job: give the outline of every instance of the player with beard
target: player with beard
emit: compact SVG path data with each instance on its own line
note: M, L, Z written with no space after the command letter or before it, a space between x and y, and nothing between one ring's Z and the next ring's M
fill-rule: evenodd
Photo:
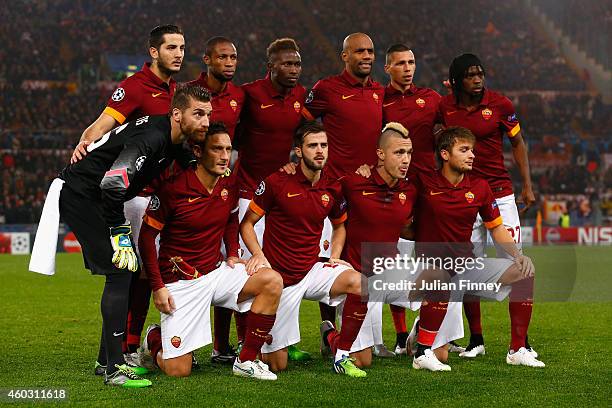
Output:
M455 58L449 68L449 78L453 93L444 97L439 106L440 118L445 126L461 126L471 130L476 137L475 158L472 173L488 181L493 192L506 228L521 248L521 233L519 213L515 199L512 182L504 164L503 147L504 133L509 138L512 148L512 153L523 181L520 202L524 203L524 211L534 204L535 200L531 182L527 150L516 113L512 102L504 96L485 87L485 70L479 58L472 54L464 54ZM526 349L537 359L537 354L529 345L527 333L533 306L533 278L516 283L510 296L509 309L511 325L511 343L509 348L511 352ZM459 356L473 358L485 352L480 313L480 304L478 299L465 299L464 308L469 323L471 335L468 347ZM472 241L475 245L475 255L482 255L487 241L487 232L482 221L479 217L474 224ZM497 255L501 257L510 256L497 244Z
M71 162L75 162L87 154L86 147L93 141L117 126L147 115L163 115L169 113L170 105L177 84L172 77L179 72L184 58L185 42L182 29L174 25L163 25L155 27L149 34L149 53L151 61L144 64L140 71L121 82L108 101L107 105L101 114L82 134L81 140L73 154ZM151 292L144 271L141 275L134 274L132 283L126 333L123 346L126 360L139 373L146 373L145 369L137 367L137 351L149 307ZM146 188L137 196L125 203L126 218L130 222L136 243L143 216L153 190ZM100 353L101 359L96 362L95 375L104 375L103 349Z
M202 86L211 92L213 111L212 120L223 122L227 129L231 140L233 140L245 98L245 94L241 87L232 84L238 61L236 47L230 40L224 37L212 37L206 43L203 61L207 68L207 72L202 72L198 78L190 83ZM237 355L229 343L229 338L232 310L223 308L219 306L214 306L214 343L211 358L212 363L231 364ZM240 313L236 312L236 326L239 342L244 341L245 325L245 319Z
M286 370L288 357L287 347L300 341L299 310L302 299L317 300L335 307L344 301L342 329L340 333L331 329L325 338L334 354L334 371L353 377L365 377L366 373L355 366L348 354L367 312L367 303L361 301L361 275L345 262L333 258L326 264L319 261L319 240L325 218L329 217L334 224L341 224L346 218L340 184L327 176L323 169L327 161L328 151L327 137L322 125L316 122L308 122L296 131L294 142L295 154L301 160L294 174L278 171L261 182L241 224L241 236L253 255L247 264L247 271L253 272L264 266L271 267L280 273L283 279L284 287L277 313L277 318L271 332L272 342L262 347L262 358L273 371ZM268 221L263 239L263 251L253 226L265 215Z
M122 350L122 336L125 331L130 287L133 273L137 274L140 270L133 239L132 228L125 216L124 203L134 197L169 165L175 157L173 146L181 144L187 139L201 139L207 131L212 108L208 91L198 86L184 86L177 89L172 101L171 115L155 116L145 116L117 127L87 146L88 153L86 157L62 170L50 188L45 209L49 208L48 214L42 213L40 231L49 231L50 223L54 223L57 232L59 218L53 219L53 213L58 214L75 234L81 245L86 268L94 274L106 276L106 280L101 298L102 330L99 361L105 365L103 373L106 384L131 388L150 387L151 382L138 377L126 363ZM29 270L35 270L38 257L34 250ZM37 234L37 238L51 243L51 237ZM51 210L55 206L57 212Z
M274 41L267 47L267 67L268 73L265 78L243 85L246 98L241 117L240 133L237 137L239 155L236 170L240 192L240 221L244 217L253 194L259 183L288 161L292 147L294 133L301 121L301 111L304 105L306 89L299 82L302 68L299 47L292 38L282 38ZM295 360L302 360L311 358L309 354L298 349L293 344L290 348L290 359ZM265 225L265 218L254 227L261 246ZM246 252L247 258L250 254L242 241L241 246ZM240 323L240 316L236 320ZM239 332L239 341L242 336Z
M339 177L352 173L361 165L365 163L372 165L376 164L376 145L382 127L384 88L370 77L375 57L373 42L369 36L363 33L353 33L344 38L341 56L344 66L343 73L318 81L309 93L303 115L310 120L321 117L330 141L328 172L331 177ZM321 238L321 257L329 257L331 249L330 245L332 228L330 222L326 221L324 231ZM335 321L335 310L320 304L322 320ZM389 357L394 355L382 345L377 345L375 351L377 355Z

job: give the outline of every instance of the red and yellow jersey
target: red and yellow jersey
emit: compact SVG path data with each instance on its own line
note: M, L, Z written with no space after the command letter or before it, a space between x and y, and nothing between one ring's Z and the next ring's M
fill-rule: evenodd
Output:
M177 256L202 273L215 269L223 259L220 251L222 239L225 243L228 256L238 256L239 243L238 238L238 194L234 175L221 177L210 194L199 180L194 169L190 168L164 181L152 199L142 221L160 231L159 266L163 283L166 284L182 278L172 271L173 264L170 259Z
M496 92L485 89L483 97L479 107L473 111L469 111L463 107L457 105L453 95L445 95L440 103L439 112L439 118L445 126L459 126L469 129L476 136L475 156L472 174L482 177L488 182L496 198L504 197L513 193L512 182L507 170L504 165L503 148L503 135L506 134L511 138L517 135L520 130L519 122L512 102L506 97Z
M245 94L241 87L235 85L231 82L227 82L224 90L218 93L209 88L207 82L207 74L203 71L200 76L195 80L189 82L188 84L195 85L199 85L210 91L212 100L211 101L213 109L211 116L211 121L219 121L223 122L229 131L230 139L233 140L245 98Z
M327 170L330 176L336 178L352 173L363 164L376 165L376 151L377 143L382 127L382 108L384 96L384 89L381 84L370 79L364 85L352 76L345 70L342 74L323 79L316 83L308 96L303 114L309 121L321 116L328 137L329 145L329 158L327 166Z
M103 112L111 116L120 124L131 121L144 116L151 115L161 115L168 114L177 83L171 78L169 84L167 84L154 74L150 68L150 63L145 63L140 71L124 80L119 85L108 100L107 105Z
M434 127L437 122L438 106L442 97L432 89L417 87L413 84L404 94L389 84L385 89L385 96L383 104L383 123L394 122L400 122L408 131L412 142L413 150L408 176L412 176L419 171L429 172L436 168L434 155L435 147L435 138L433 132Z
M301 113L304 104L306 89L299 84L284 95L280 94L273 86L269 76L241 86L246 96L241 118L241 132L238 143L239 147L239 158L236 166L236 170L241 198L251 199L258 184L268 176L276 171L289 161L289 156L293 146L293 136L301 121Z
M302 280L319 259L319 245L325 218L329 217L333 223L345 222L346 217L344 200L341 193L340 183L329 178L323 173L320 180L313 186L298 166L294 175L278 171L271 175L261 182L249 206L250 210L261 216L265 216L266 227L263 238L263 252L273 268L282 275L285 286L290 286Z

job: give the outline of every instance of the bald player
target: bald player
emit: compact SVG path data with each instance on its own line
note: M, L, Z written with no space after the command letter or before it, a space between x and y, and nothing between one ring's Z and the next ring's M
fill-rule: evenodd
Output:
M382 104L384 97L384 88L370 77L375 58L374 45L370 37L363 33L354 33L347 36L343 43L341 58L344 63L343 73L318 81L309 93L303 115L310 120L321 118L329 139L329 158L327 169L329 175L336 178L352 173L361 165L365 163L372 165L376 164L376 147L382 124ZM327 219L321 239L321 257L329 257L332 226ZM321 319L335 322L335 310L321 306Z

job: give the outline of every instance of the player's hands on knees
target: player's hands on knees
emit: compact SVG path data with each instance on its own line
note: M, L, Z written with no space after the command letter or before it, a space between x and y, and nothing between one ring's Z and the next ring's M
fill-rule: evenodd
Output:
M348 262L338 258L330 258L327 263L333 266L336 265L343 265L348 267L352 269L354 269L352 265Z
M286 164L279 170L291 175L296 174L297 163L290 162Z
M127 224L121 225L110 228L111 241L114 253L112 259L112 263L119 269L127 269L132 272L137 271L139 265L132 238L131 227L129 223Z
M532 261L528 256L520 255L515 258L515 262L520 270L522 278L526 278L533 277L535 273L535 267Z
M153 298L155 306L160 312L167 314L172 314L176 309L175 303L173 298L169 291L165 286L153 292Z
M70 163L73 164L83 159L87 154L87 146L91 144L91 141L82 141L77 144L77 145L71 157Z
M234 268L236 264L246 264L246 261L240 258L232 256L229 256L225 261L228 267L229 266L230 268Z
M260 251L252 256L246 263L246 270L248 275L253 275L256 271L262 267L266 267L271 268L270 264L262 252Z
M371 169L374 167L366 164L362 164L355 172L355 173L365 178L369 178L371 175Z

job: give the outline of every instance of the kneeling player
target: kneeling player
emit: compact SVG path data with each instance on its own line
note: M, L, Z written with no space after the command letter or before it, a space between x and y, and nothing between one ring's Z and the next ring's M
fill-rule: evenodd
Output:
M295 174L280 172L270 175L260 184L241 224L242 238L253 256L247 264L247 271L253 272L264 266L271 266L282 274L284 285L275 324L271 332L272 342L262 347L263 358L275 372L287 368L287 347L300 341L299 320L299 307L302 299L320 301L332 306L338 306L345 298L342 332L330 337L331 347L335 354L333 367L337 373L343 373L353 377L365 377L366 373L355 366L349 356L349 351L367 312L367 303L361 301L361 275L344 262L332 259L329 263L318 262L319 242L325 218L329 216L336 223L342 223L346 216L339 183L328 178L322 170L326 163L328 155L327 135L322 125L312 121L297 129L294 140L295 152L300 161ZM263 239L263 251L257 240L254 226L265 214L266 226Z
M504 228L498 207L488 183L483 179L469 173L473 165L475 137L468 129L457 127L449 127L440 134L436 148L437 159L442 165L441 169L430 174L420 173L416 179L418 194L417 202L415 206L415 226L416 254L431 257L474 258L472 244L470 240L473 224L478 214L481 216L494 241L505 248L511 259L497 259L489 258L476 262L460 271L456 268L450 272L456 275L452 278L461 291L461 281L479 284L502 284L497 291L482 291L464 290L468 294L488 297L501 301L509 294L512 283L534 277L534 267L532 261L521 253L508 231ZM421 319L419 323L418 346L413 364L414 368L429 368L420 364L420 358L431 345L434 337L432 333L439 324L427 326L421 310ZM509 350L506 360L508 364L544 367L544 363L538 360L524 348L517 350ZM432 310L430 321L434 323L443 319L442 310ZM451 368L445 365L439 368L447 370ZM455 323L462 326L462 318Z
M165 182L151 203L145 215L139 242L142 256L152 286L155 306L161 313L161 328L155 324L148 328L141 352L141 360L150 364L155 363L169 376L188 376L191 372L193 351L211 343L210 308L211 304L243 312L250 310L247 320L247 334L242 350L233 367L235 375L267 380L276 380L276 375L268 370L267 366L256 358L273 325L282 287L282 280L279 274L269 268L263 268L248 274L238 255L238 196L234 176L227 175L232 145L224 124L211 124L205 139L192 147L197 160L197 169L188 169ZM220 250L222 237L225 243L228 257L224 263ZM161 232L159 260L155 250L155 238Z

